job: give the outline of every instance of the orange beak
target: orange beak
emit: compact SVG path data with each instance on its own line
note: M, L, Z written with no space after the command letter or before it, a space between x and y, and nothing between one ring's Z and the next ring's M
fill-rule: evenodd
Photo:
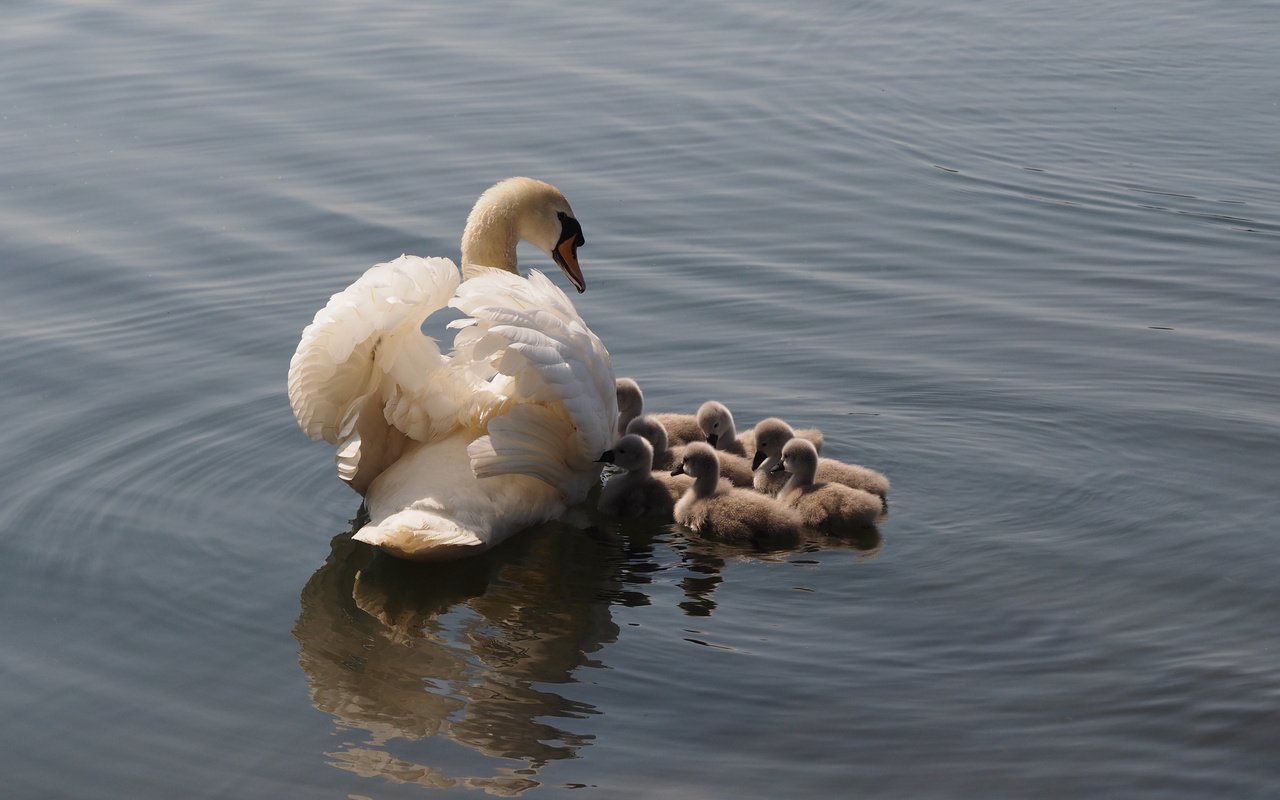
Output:
M583 293L585 289L585 280L580 269L576 253L577 245L574 237L569 237L559 243L553 253L554 259L575 287L579 293Z

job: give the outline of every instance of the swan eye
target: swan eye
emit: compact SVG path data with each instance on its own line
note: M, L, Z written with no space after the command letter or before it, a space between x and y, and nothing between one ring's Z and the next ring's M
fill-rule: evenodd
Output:
M561 211L557 213L557 217L561 223L562 227L559 243L563 243L572 239L575 247L580 247L584 245L585 241L580 224L576 219Z

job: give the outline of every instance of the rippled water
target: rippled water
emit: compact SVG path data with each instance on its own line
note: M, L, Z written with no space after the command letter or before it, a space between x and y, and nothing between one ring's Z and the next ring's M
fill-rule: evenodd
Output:
M1280 177L1276 155L1280 82L1271 3L918 3L527 4L499 11L469 3L255 4L19 1L0 28L0 361L6 425L0 548L0 753L7 791L21 797L381 797L596 794L611 797L1268 797L1280 779L1278 465L1280 446ZM756 552L707 541L669 526L622 524L582 509L469 562L430 568L397 563L349 541L359 499L335 479L330 452L297 431L284 396L284 372L300 331L317 308L370 264L405 253L455 256L463 218L480 190L511 173L547 178L565 190L585 228L583 313L656 407L687 411L714 395L748 423L771 413L825 429L830 455L879 467L894 480L892 515L871 538L810 540L792 552Z

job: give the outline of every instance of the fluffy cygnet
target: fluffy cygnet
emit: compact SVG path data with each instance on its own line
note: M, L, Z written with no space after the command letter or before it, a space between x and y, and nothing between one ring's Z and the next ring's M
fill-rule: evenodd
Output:
M602 512L616 516L672 519L674 501L667 488L651 474L653 450L648 441L638 434L629 434L622 437L612 448L601 455L599 462L612 463L627 471L612 476L602 489L597 507Z
M653 477L661 483L670 494L673 502L679 499L692 484L693 480L691 476L684 474L669 474L668 470L679 461L679 452L668 447L668 440L665 428L656 415L645 415L630 421L626 433L639 435L648 441L654 450L654 469L659 471L653 473ZM727 480L721 479L727 488L729 484Z
M783 473L770 471L780 463L785 445L796 439L805 440L783 420L776 418L769 418L760 422L754 429L756 449L752 463L754 470L752 486L759 492L776 496L788 479ZM847 464L828 458L818 458L816 477L816 482L837 483L865 491L885 500L890 486L889 480L881 473L865 467Z
M771 468L776 472L785 472L791 476L777 497L780 503L795 510L807 526L831 532L873 524L883 508L881 499L871 493L837 483L815 482L819 459L816 450L809 441L796 438L787 443L783 449L781 462Z
M617 429L619 436L624 435L628 426L632 420L644 414L644 400L643 393L637 382L629 378L621 378L616 380L616 388L619 413ZM664 426L671 445L681 445L693 441L703 441L705 437L699 428L695 415L671 413L651 414Z
M638 434L649 442L653 450L653 462L652 469L657 470L670 470L675 464L672 450L669 446L669 439L665 428L655 415L644 415L632 419L626 428L624 434Z
M714 449L720 463L720 474L722 479L726 480L736 487L752 488L754 477L750 461L746 458L732 453ZM673 463L678 463L682 458L688 446L672 448Z
M628 425L626 432L642 435L652 446L654 454L652 469L657 470L668 470L679 462L684 450L683 446L670 448L665 427L659 420L657 415L644 415L631 421ZM720 462L720 476L735 486L750 488L754 477L750 461L746 458L727 452L716 450ZM679 497L687 486L686 481L679 482L680 489L675 496ZM666 484L665 478L660 474L656 476Z
M759 423L752 429L742 433L737 437L749 454L754 454L759 448L758 444L761 426L765 426L766 431L771 423L787 424L774 416ZM791 429L790 438L804 438L814 445L817 452L821 455L825 442L825 437L821 430L816 428Z
M706 436L707 441L719 450L750 458L756 451L757 430L759 426L741 433L737 431L733 415L725 405L716 401L708 401L699 408L697 416L700 429ZM792 430L792 435L808 439L820 453L824 444L824 437L821 431L815 428Z
M724 538L738 540L773 540L798 538L800 530L800 518L796 513L780 506L776 501L751 491L735 488L726 490L719 479L720 461L710 445L703 443L692 443L685 448L682 461L675 471L693 475L694 483L675 505L675 521L699 533L711 533Z
M643 395L638 384L632 378L617 378L616 383L616 393L618 413L616 432L619 438L626 434L629 423L643 414Z
M734 454L746 458L749 453L737 438L735 425L732 413L723 403L712 400L701 404L696 415L698 424L708 443L717 450Z

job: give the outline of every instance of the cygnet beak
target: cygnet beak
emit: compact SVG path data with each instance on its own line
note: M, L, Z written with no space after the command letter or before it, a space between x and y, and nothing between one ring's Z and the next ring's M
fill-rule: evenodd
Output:
M610 450L606 450L596 461L596 463L614 463L615 459L614 451Z
M769 470L770 473L775 473L784 472L785 469L781 461Z
M685 474L684 466L683 461L674 468L670 473L673 476Z
M752 463L752 471L756 470L766 460L767 456L763 451L758 449L755 453Z
M716 447L718 439L719 439L718 434L712 433L707 435L707 442L714 448Z

